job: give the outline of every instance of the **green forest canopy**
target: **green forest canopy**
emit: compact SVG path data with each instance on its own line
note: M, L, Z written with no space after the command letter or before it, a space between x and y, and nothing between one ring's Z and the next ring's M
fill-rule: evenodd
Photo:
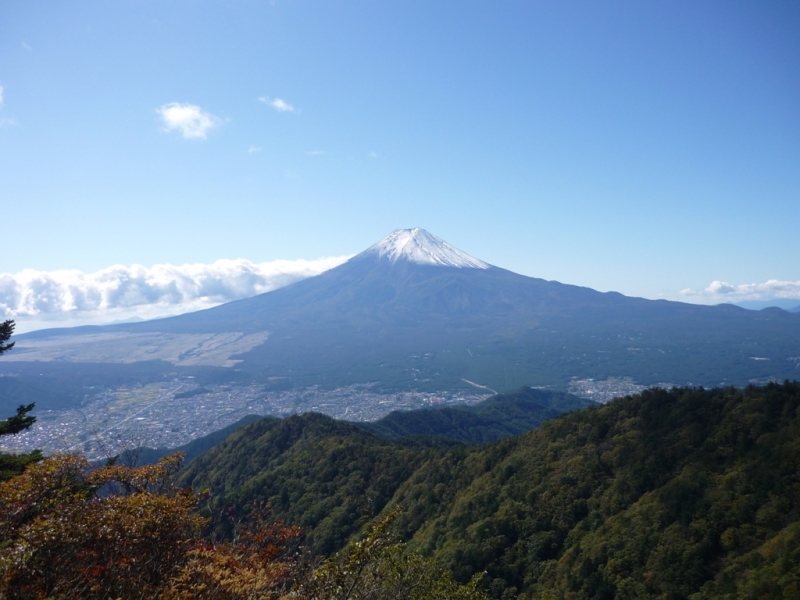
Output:
M446 447L379 439L353 426L318 415L296 416L275 424L254 423L190 465L183 481L208 487L224 501L243 511L253 499L270 501L277 514L305 528L313 551L328 554L345 544L363 525L391 510L400 512L394 527L411 548L435 559L462 582L485 570L494 597L635 598L797 597L800 579L800 420L800 383L745 388L652 390L550 420L534 431L490 445Z

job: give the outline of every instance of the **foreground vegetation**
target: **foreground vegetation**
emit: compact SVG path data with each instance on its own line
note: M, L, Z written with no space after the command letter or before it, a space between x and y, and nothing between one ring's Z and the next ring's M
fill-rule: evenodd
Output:
M530 433L485 446L436 446L380 439L319 415L299 416L269 425L252 424L189 466L183 477L197 487L207 486L228 505L241 510L254 500L269 501L286 522L303 526L311 549L323 555L344 545L365 524L397 510L393 529L412 549L435 560L463 584L476 574L487 572L486 582L495 598L796 598L800 588L800 383L745 388L653 390L553 419Z
M0 598L163 598L431 599L538 598L588 599L637 598L800 598L800 383L743 388L653 390L551 419L536 430L491 444L468 446L451 439L462 435L494 435L505 427L494 415L479 415L487 429L476 429L476 412L440 415L435 419L406 415L384 423L392 440L317 414L258 421L245 426L179 473L180 456L167 457L154 466L130 467L114 462L92 469L80 455L0 455ZM17 433L33 423L28 404L0 424L0 435ZM449 439L400 435L421 428L458 432Z
M386 517L345 550L320 563L314 563L298 551L296 544L301 529L265 520L265 511L254 511L248 524L234 527L232 540L215 543L203 534L207 522L197 511L199 497L171 483L180 460L179 455L164 459L158 464L135 468L112 464L92 470L80 455L57 455L28 466L22 474L0 483L0 598L25 600L52 598L157 598L165 600L211 599L224 600L284 598L331 600L357 599L386 600L403 597L412 600L486 600L477 576L465 586L455 582L437 565L393 541L386 527L394 515Z
M654 390L550 421L535 432L489 447L427 463L400 489L392 502L406 506L405 530L415 547L434 556L460 578L486 569L497 594L530 598L548 594L577 598L645 597L669 598L758 597L798 597L800 573L796 542L800 515L800 384L788 383L757 388L704 390L690 389Z

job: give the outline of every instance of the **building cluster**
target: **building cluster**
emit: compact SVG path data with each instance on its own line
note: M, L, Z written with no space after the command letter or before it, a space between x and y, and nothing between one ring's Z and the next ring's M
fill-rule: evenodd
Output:
M206 386L201 391L191 377L154 384L118 388L104 391L86 399L81 406L63 410L36 412L37 421L31 429L15 436L4 436L0 442L0 451L21 452L39 448L46 453L65 452L83 452L92 460L98 460L118 454L122 450L145 446L153 448L175 448L227 426L250 414L283 417L294 413L319 412L340 419L355 421L374 421L394 410L410 410L428 407L459 404L476 404L490 395L464 392L423 392L409 391L390 393L376 391L373 384L354 385L328 390L315 386L299 390L267 391L260 385L228 385ZM193 390L202 392L195 395L182 394Z

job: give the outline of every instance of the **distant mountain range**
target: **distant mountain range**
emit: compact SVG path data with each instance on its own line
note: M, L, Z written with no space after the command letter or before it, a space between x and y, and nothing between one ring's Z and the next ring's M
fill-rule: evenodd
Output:
M640 384L674 383L712 386L797 377L800 358L800 315L775 308L754 312L730 305L706 306L628 297L516 274L472 257L422 229L396 231L347 262L324 273L277 290L207 310L159 320L110 326L38 331L17 337L17 347L0 361L0 374L13 372L41 386L48 382L62 389L80 390L91 382L89 371L105 381L130 378L133 371L158 378L167 373L192 373L205 380L258 382L283 389L315 385L333 387L369 381L386 390L442 390L482 386L496 392L529 385L565 390L571 379L629 377ZM64 371L68 363L88 374L77 383Z
M737 306L750 310L762 310L766 308L780 308L792 312L796 312L800 311L800 299L796 299L778 298L780 299L742 301L734 303Z

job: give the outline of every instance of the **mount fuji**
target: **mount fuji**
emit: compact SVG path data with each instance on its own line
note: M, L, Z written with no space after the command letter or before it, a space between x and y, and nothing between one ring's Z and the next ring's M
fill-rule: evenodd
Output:
M3 370L35 364L37 370L64 369L66 361L110 369L115 365L156 365L173 370L212 370L217 376L283 386L335 386L371 382L385 389L444 390L478 384L499 391L530 385L564 389L572 379L628 377L644 385L662 383L705 385L735 384L796 377L800 370L800 315L777 309L751 311L730 305L708 306L636 298L520 275L481 261L422 229L397 230L336 268L277 290L194 313L159 320L110 326L40 331L20 336L15 351L4 356Z
M363 252L363 256L376 256L387 260L392 263L403 261L425 265L434 265L459 268L466 268L489 269L489 265L455 248L443 240L419 228L405 230L397 230Z

